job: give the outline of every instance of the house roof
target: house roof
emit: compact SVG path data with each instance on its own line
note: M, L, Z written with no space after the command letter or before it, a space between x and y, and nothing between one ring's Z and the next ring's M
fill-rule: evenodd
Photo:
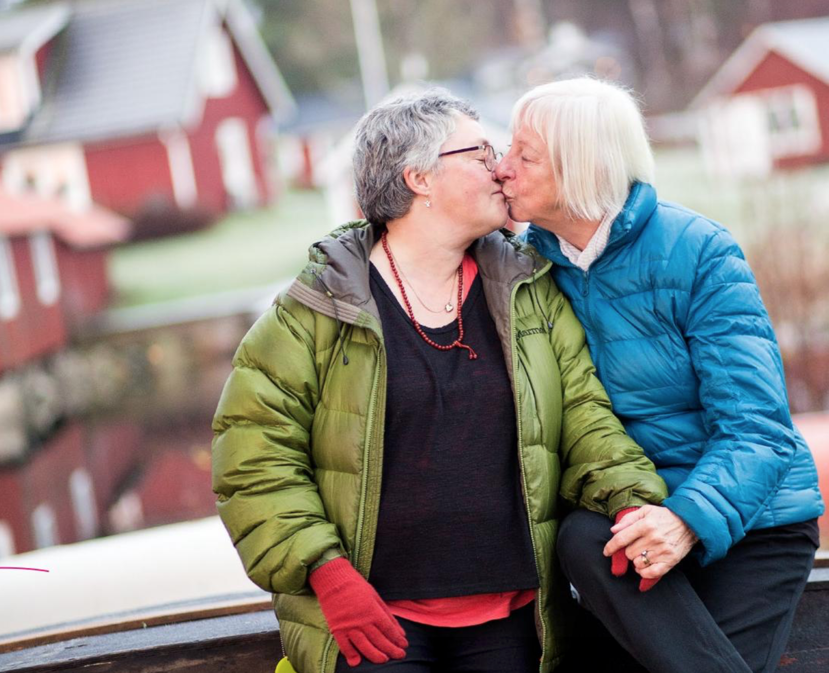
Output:
M30 44L35 49L53 36L66 25L69 15L68 7L63 4L28 9L24 11L10 12L0 16L0 52L13 51Z
M691 103L691 107L699 107L715 96L731 93L738 88L754 70L770 51L776 52L807 72L829 84L829 17L769 23L758 26L714 75Z
M72 247L82 249L101 247L124 241L130 233L130 226L126 219L101 207L96 206L87 210L76 212L60 202L26 196L10 195L0 189L0 235L11 237L28 235L38 231L47 230Z
M59 54L49 75L53 78L45 86L44 102L19 140L24 144L98 140L142 134L187 125L200 115L203 103L198 84L198 56L205 32L212 22L225 19L230 32L272 112L282 114L292 109L293 101L276 67L258 35L253 20L239 0L99 0L74 4L71 17L58 45ZM0 26L7 20L0 15Z

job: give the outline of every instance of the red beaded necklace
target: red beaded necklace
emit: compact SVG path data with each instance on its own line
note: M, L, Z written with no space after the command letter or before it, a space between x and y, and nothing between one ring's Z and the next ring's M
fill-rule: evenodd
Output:
M439 350L446 351L456 348L469 350L469 360L475 360L478 356L472 348L462 342L464 335L462 316L463 284L463 265L458 266L458 299L457 308L458 338L449 345L442 345L435 342L426 335L421 326L415 318L413 311L398 271L387 240L387 231L384 231L381 237L381 241L393 274L409 316L418 334L431 346Z

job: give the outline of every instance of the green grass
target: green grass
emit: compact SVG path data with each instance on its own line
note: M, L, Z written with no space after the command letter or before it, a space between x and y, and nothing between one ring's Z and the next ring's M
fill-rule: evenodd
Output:
M126 245L113 251L110 257L110 276L116 295L115 305L121 307L141 305L275 283L298 273L306 263L308 246L332 228L328 222L324 199L320 192L286 192L275 206L260 211L230 214L207 231Z

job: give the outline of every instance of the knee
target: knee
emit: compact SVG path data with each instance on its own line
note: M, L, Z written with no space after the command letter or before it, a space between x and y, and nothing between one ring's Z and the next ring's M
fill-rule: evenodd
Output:
M612 524L609 518L603 515L583 509L579 509L569 514L560 525L556 549L561 564L567 575L572 578L571 569L580 568L584 569L597 564L604 566L609 562L603 555L602 550L611 537L610 528Z

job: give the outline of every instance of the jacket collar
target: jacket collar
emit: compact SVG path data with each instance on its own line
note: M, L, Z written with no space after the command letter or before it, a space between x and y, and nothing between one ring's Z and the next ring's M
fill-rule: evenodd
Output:
M382 232L382 227L360 220L346 223L309 248L309 263L289 289L288 295L319 312L341 321L367 327L379 327L379 312L370 291L369 278L369 258L372 248ZM488 300L511 290L516 283L548 269L551 263L511 232L500 230L476 240L469 249L471 255L475 258ZM492 314L509 307L500 301L489 301ZM497 320L504 316L493 315Z
M607 246L602 254L596 262L597 264L611 251L637 238L649 220L657 205L657 196L654 187L647 183L635 182L631 188L628 197L622 210L612 224ZM527 241L536 247L540 253L560 266L575 267L561 250L560 243L554 234L532 223L527 234Z

